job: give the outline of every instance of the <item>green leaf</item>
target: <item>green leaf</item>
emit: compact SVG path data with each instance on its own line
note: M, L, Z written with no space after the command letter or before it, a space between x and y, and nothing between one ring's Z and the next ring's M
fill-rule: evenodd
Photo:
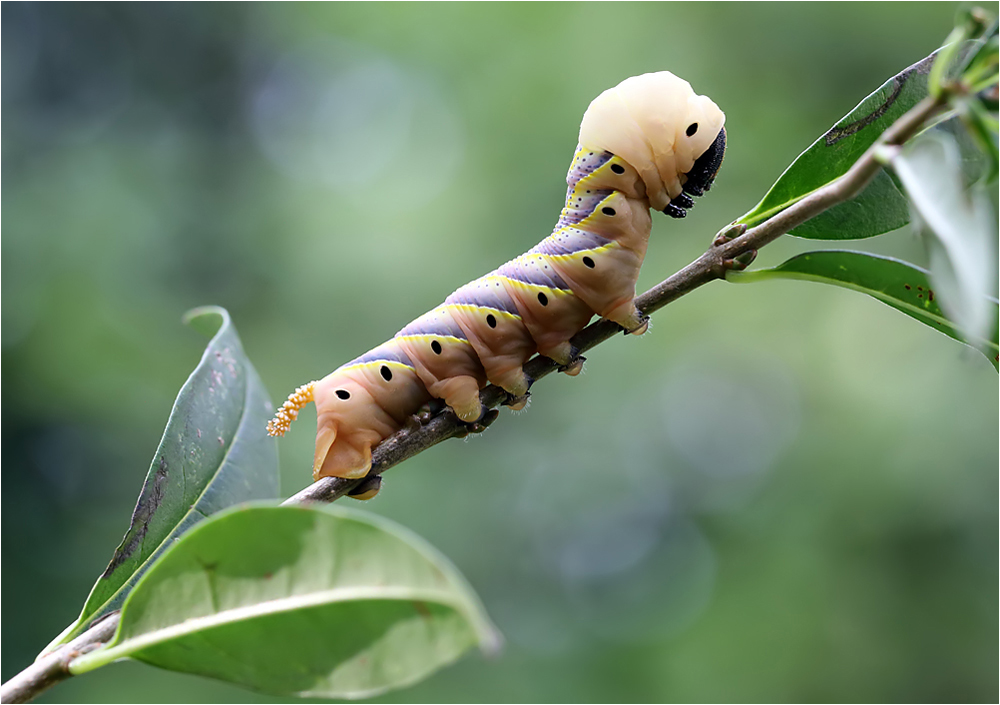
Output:
M730 271L726 276L727 281L739 283L776 279L795 279L825 283L865 293L935 329L957 340L964 341L955 323L940 309L938 297L930 282L928 272L911 264L887 257L858 252L830 250L805 253L791 258L777 267L743 272ZM973 342L996 368L1000 351L996 327L991 337ZM984 297L996 322L999 310L997 299Z
M118 631L110 646L77 659L71 666L73 673L86 672L122 657L130 657L159 667L218 678L261 691L286 696L361 698L413 683L454 660L477 643L486 650L495 650L499 638L474 593L448 560L414 534L382 518L352 510L287 506L239 507L212 518L186 535L149 570L126 601Z
M816 190L825 186L842 176L893 122L928 95L927 76L935 57L931 55L898 74L870 95L806 150L789 166L756 207L736 221L751 227L770 218ZM901 227L909 223L909 212L906 199L889 173L881 172L857 198L832 208L791 231L792 235L805 238L834 240L872 237Z
M971 160L967 158L965 153L972 150L963 150L963 173L968 173L969 169L967 165L968 161L982 161L985 165L981 179L987 184L995 184L1000 173L1000 146L998 138L998 123L996 117L987 111L978 96L972 96L958 101L960 118L976 148L974 155Z
M98 578L77 621L65 630L45 651L73 638L97 618L119 607L140 576L181 534L206 517L239 502L278 497L279 481L276 448L264 431L273 408L261 380L247 358L226 309L207 307L189 311L184 320L201 333L214 334L200 361L179 392L137 502L128 530L104 573Z
M900 151L892 160L892 166L905 186L919 220L930 255L930 277L939 295L941 306L951 320L955 322L966 340L975 341L987 335L997 324L996 310L985 296L996 292L997 251L997 213L987 193L981 188L966 192L962 170L962 160L956 140L945 133L927 133L915 143Z

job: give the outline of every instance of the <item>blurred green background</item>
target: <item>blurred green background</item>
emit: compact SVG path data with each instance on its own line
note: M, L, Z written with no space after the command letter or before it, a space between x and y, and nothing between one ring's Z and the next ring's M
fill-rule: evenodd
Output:
M751 207L794 156L888 77L935 50L952 26L953 4L411 4L44 5L2 4L3 347L2 678L12 677L75 616L123 533L174 397L207 342L179 323L182 312L201 303L226 306L274 400L377 344L457 287L536 244L556 222L580 118L592 97L630 75L669 68L726 110L730 149L716 186L684 222L657 217L640 288L647 288L696 257L719 228ZM441 549L467 575L508 640L502 656L488 661L476 654L385 701L994 701L998 698L997 375L982 356L862 295L803 282L706 286L659 313L643 339L616 339L590 353L585 375L540 382L526 413L507 413L482 437L436 447L388 474L382 495L365 507L409 526ZM239 701L262 698L223 684L126 662L60 685L42 701ZM313 414L309 411L280 444L285 495L310 482ZM913 233L900 231L859 246L925 263ZM811 244L787 239L763 250L757 263L770 266Z

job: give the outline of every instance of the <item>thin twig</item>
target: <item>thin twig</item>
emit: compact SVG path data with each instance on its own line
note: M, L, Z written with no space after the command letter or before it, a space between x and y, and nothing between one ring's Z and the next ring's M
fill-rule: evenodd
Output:
M858 160L842 177L819 189L759 225L732 239L717 238L717 243L696 260L638 297L635 304L643 313L650 314L710 281L723 278L736 258L758 250L799 225L838 204L851 199L860 194L882 168L877 152L887 146L898 146L910 139L945 107L945 97L928 97L898 119ZM408 458L445 440L468 433L468 427L447 409L419 428L401 430L381 443L373 452L371 475L379 475ZM327 477L317 481L286 500L284 504L331 502L349 493L367 478L349 479ZM622 331L617 325L602 319L577 333L570 341L583 353ZM550 359L538 356L525 363L526 374L537 380L557 370L558 366ZM480 393L483 406L493 409L506 399L506 393L491 384Z
M71 676L69 665L76 657L101 647L112 638L119 622L119 612L113 612L72 641L59 647L52 652L40 658L0 687L0 703L19 703L28 702L53 685Z

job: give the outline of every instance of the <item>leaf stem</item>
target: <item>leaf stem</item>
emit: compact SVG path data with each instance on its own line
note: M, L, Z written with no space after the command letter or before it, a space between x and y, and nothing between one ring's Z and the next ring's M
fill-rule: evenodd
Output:
M834 206L857 196L883 167L876 155L886 146L901 146L947 108L947 94L926 98L892 124L843 176L803 198L738 237L719 240L696 260L636 298L636 306L647 316L710 281L723 279L737 257L756 251L796 227ZM445 440L468 434L468 427L447 409L417 429L404 429L389 437L374 449L371 475L379 475L408 458ZM334 501L347 494L364 480L327 477L312 484L286 500L285 504ZM617 325L602 319L577 333L571 341L582 353L621 332ZM547 358L536 356L525 364L525 372L536 380L557 370L557 364ZM480 393L483 407L494 408L506 399L506 393L491 384Z

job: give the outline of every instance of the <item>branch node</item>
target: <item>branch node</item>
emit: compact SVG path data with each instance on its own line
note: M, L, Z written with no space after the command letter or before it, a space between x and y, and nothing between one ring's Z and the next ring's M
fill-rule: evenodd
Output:
M747 230L747 225L742 223L733 223L728 226L717 233L712 243L712 247L719 247L745 234Z

